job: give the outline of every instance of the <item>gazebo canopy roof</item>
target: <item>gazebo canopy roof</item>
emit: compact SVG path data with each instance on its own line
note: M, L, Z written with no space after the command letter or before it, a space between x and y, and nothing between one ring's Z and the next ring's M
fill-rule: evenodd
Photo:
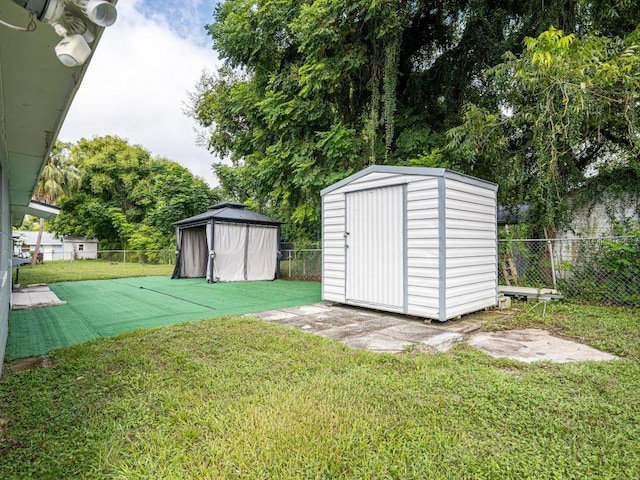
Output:
M187 227L191 225L206 224L209 220L229 222L268 225L277 226L285 222L279 221L256 212L246 210L246 205L236 202L229 201L212 206L207 212L175 222L174 225L180 227Z

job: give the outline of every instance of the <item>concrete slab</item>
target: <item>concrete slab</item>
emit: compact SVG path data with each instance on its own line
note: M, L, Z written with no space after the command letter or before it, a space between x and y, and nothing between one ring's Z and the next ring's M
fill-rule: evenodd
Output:
M454 332L445 332L421 341L418 347L420 351L433 352L441 352L443 353L447 351L457 343L463 342L464 338L462 334Z
M48 286L40 286L28 287L24 288L11 293L11 309L15 310L35 308L50 306L64 305L68 302L62 301L50 290Z
M414 342L411 342L394 338L378 333L374 332L346 338L342 342L355 348L365 349L377 352L396 353L401 353L406 351Z
M372 333L378 330L379 328L365 320L366 321L357 321L341 326L320 331L317 333L320 335L334 340L343 341L350 337L358 337L368 333L366 332Z
M614 356L577 343L554 337L541 330L526 330L482 333L477 331L484 324L504 318L509 312L490 310L467 315L460 319L444 323L426 323L421 319L347 306L320 303L249 315L342 342L355 348L367 349L376 352L399 353L405 352L412 347L421 352L445 352L457 343L465 341L495 357L506 357L525 362L544 361L566 362L588 360L613 360Z
M528 363L539 361L550 361L560 363L583 361L603 361L616 360L616 356L610 354L576 342L555 337L543 330L533 329L477 333L469 337L468 344L477 348L496 358L506 357Z
M244 316L250 316L259 318L266 321L273 322L277 322L283 320L294 318L299 318L296 314L292 313L288 313L281 310L272 310L274 311L269 311L246 315Z
M404 352L413 345L417 345L434 337L440 337L446 344L438 348L438 340L432 340L430 344L435 345L434 350L445 351L453 344L448 336L442 336L444 328L425 325L421 320L412 320L406 317L391 315L387 313L347 306L339 306L319 303L299 307L295 307L247 315L294 328L345 343L355 348L362 348L378 352L399 353Z
M282 311L293 314L298 315L313 315L330 312L330 307L322 305L316 304L300 306L282 309Z
M385 328L379 331L379 333L396 338L406 340L415 343L419 343L443 334L441 329L420 324L416 322L408 321L404 321L406 322Z

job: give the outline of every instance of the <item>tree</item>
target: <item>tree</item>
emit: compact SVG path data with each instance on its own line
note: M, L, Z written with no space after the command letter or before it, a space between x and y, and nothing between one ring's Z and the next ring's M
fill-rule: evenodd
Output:
M466 107L464 123L449 132L451 143L466 170L477 170L482 176L501 182L503 202L532 204L533 222L541 229L554 230L563 220L567 193L594 183L593 179L602 174L609 181L627 183L630 176L637 194L640 175L640 134L635 114L640 98L640 29L622 38L612 38L594 34L581 37L552 28L534 38L526 38L526 49L518 56L509 52L504 55L504 62L487 71L487 81L491 84L500 107L492 109L470 104Z
M60 234L98 237L101 242L101 248L116 249L134 248L139 249L162 249L171 245L175 234L172 222L201 213L220 199L219 193L211 189L204 180L193 176L186 168L166 159L155 159L141 146L129 145L127 141L118 137L106 136L89 140L83 139L72 147L71 155L82 177L82 183L61 201L62 213L52 221L53 230Z
M69 152L70 144L56 143L53 148L51 153L41 172L36 188L34 197L36 201L46 203L54 206L62 196L70 191L80 183L80 176L76 167L70 163ZM42 234L44 230L44 219L40 217L37 239L33 255L31 259L31 266L36 264L42 240Z
M494 168L510 173L507 168L485 155L482 162L458 161L446 133L468 119L470 103L494 113L509 94L494 87L495 78L484 75L486 70L503 62L502 55L510 50L516 58L524 51L526 37L536 38L552 24L580 37L598 29L603 38L616 38L629 34L640 11L637 3L630 0L547 0L542 8L539 0L422 0L414 2L321 0L312 2L297 0L227 0L217 6L213 23L207 27L224 66L216 75L204 74L192 95L191 114L212 133L208 140L209 151L226 160L213 166L225 192L236 199L251 202L264 211L292 221L291 235L306 237L317 235L319 222L319 193L321 189L372 163L424 165L454 167L466 173L489 172L496 179Z

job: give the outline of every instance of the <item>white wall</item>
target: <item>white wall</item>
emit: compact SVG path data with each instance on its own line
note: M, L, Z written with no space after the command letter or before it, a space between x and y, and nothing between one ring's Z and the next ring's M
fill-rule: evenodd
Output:
M97 259L98 245L96 241L84 239L75 239L63 238L63 251L62 255L65 260L82 259Z
M8 319L10 304L10 300L12 281L12 270L11 266L12 254L12 246L10 216L10 204L8 192L8 180L5 171L5 160L1 158L3 149L0 144L0 375L1 377L5 353L6 344L8 332Z
M420 178L408 184L407 207L407 239L408 309L407 313L434 319L438 319L439 305L439 267L440 263L438 179L434 178Z
M322 254L323 258L322 275L322 299L334 302L345 303L345 271L346 267L345 248L345 199L343 193L338 193L326 195L322 199Z
M497 269L496 192L450 179L446 179L445 191L446 231L446 317L450 318L494 305L496 301Z

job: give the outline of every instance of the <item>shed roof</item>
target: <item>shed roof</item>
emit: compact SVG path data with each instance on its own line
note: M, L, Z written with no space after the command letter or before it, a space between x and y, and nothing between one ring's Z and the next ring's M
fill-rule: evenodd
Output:
M235 202L224 202L213 206L209 211L184 219L173 224L179 227L205 223L209 220L242 223L269 225L279 225L285 223L255 212L246 209L246 205Z
M449 178L461 181L470 184L497 191L497 184L481 179L442 168L408 167L400 166L376 165L372 165L322 190L321 195L323 196L352 182L367 175L374 173L383 173L403 175L412 175Z

